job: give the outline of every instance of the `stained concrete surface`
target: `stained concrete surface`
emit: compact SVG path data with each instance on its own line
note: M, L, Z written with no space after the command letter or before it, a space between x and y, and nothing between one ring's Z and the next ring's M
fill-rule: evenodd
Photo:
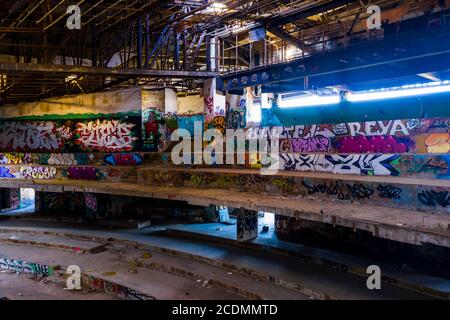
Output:
M78 252L62 251L56 248L38 247L27 245L2 243L0 247L0 256L52 266L58 270L58 265L64 274L65 266L76 265L80 267L83 273L93 277L111 282L157 299L199 299L203 300L218 299L234 300L239 299L291 299L300 300L309 299L305 295L273 284L259 281L209 265L183 258L152 251L144 251L135 249L127 245L110 245L104 252L93 254L82 254ZM70 244L74 239L67 239ZM20 237L22 233L16 233ZM50 240L52 236L47 236ZM9 288L11 292L14 288ZM144 254L148 257L143 258Z
M55 283L39 278L32 278L7 271L0 271L0 298L5 298L9 300L116 300L118 299L105 293L71 290L65 290Z
M402 284L403 287L413 287L418 290L427 291L434 291L435 296L450 297L450 273L448 278L444 278L426 274L415 270L406 265L391 264L353 256L324 249L316 248L287 241L279 240L274 232L273 225L269 225L269 232L262 233L262 227L266 224L259 218L258 229L258 237L248 242L238 244L257 249L255 250L274 251L286 255L290 255L302 257L313 260L321 264L329 265L333 265L338 268L345 267L348 271L363 275L368 265L379 265L383 272L383 276L390 281ZM219 223L204 223L202 224L176 224L166 226L172 236L184 237L202 239L208 241L215 241L231 243L236 239L236 226L226 225Z
M69 191L76 192L85 192L116 195L135 196L172 200L185 201L189 204L202 206L219 205L257 211L272 212L283 215L319 222L334 224L370 232L379 237L412 244L430 243L450 248L450 233L448 216L444 214L435 214L398 208L393 208L371 205L364 205L364 210L352 203L342 203L334 201L318 201L310 199L292 199L286 197L247 192L211 188L205 189L182 187L160 187L121 182L122 183L108 183L96 181L56 180L35 180L31 181L14 179L4 179L4 187L33 188L38 191L57 192Z
M105 230L100 228L75 225L57 223L31 222L13 220L2 222L0 227L21 228L29 230L43 230L65 233L71 233L79 235L115 238L138 242L144 245L155 246L188 254L205 257L216 263L225 263L234 265L241 269L251 269L266 274L270 277L280 279L285 282L296 284L313 289L317 292L322 292L340 299L425 299L429 297L424 295L383 283L383 290L369 291L366 286L366 278L352 274L332 269L293 257L276 255L270 252L264 252L217 243L194 239L183 239L172 237L166 233L156 232L150 228L138 230Z

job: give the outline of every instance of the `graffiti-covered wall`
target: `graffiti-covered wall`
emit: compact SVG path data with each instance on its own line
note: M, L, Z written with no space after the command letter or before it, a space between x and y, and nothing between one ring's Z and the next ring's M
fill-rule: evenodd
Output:
M249 136L259 135L272 137L276 135L280 138L280 150L284 153L338 153L343 154L392 153L402 154L406 153L417 154L445 154L450 152L450 120L446 118L433 118L431 119L416 119L358 122L334 124L306 125L298 125L278 127L250 128Z
M46 120L22 121L0 121L0 150L4 152L120 152L138 150L141 137L140 127L141 117L123 117L121 118L98 118L94 119Z

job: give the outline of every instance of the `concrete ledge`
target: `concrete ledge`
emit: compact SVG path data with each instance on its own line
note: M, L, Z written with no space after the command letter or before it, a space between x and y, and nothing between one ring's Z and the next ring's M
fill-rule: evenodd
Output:
M359 206L355 203L344 203L328 201L318 201L307 199L294 199L278 196L272 196L261 194L209 188L208 189L147 186L129 183L106 183L90 181L22 181L14 179L4 183L4 187L18 188L23 187L34 188L39 191L58 192L83 192L121 195L184 201L190 204L204 206L219 205L237 208L241 207L249 210L270 212L303 219L348 227L367 231L378 237L419 245L423 243L431 243L439 246L450 247L450 215L433 214L397 208L391 208L369 205Z

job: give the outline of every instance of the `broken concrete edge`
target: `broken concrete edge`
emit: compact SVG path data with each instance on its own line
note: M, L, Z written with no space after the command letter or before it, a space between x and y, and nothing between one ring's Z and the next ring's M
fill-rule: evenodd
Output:
M31 215L28 213L24 213L7 216L9 215L4 215L0 216L0 220L18 220L27 221L50 222L58 222L80 224L85 225L89 225L94 222L85 218L74 218L61 216L43 215ZM96 225L102 225L116 229L129 229L133 228L140 229L151 226L151 221L147 219L143 220L136 220L136 219L124 224L119 224L112 222L106 221L107 217L105 217L94 221Z
M310 262L337 270L344 272L367 278L366 268L360 265L353 264L350 262L344 262L332 257L328 258L318 255L313 255L312 252L317 251L326 252L329 250L321 249L310 250L308 254L292 251L273 246L269 244L261 244L249 241L243 242L225 238L185 231L168 228L167 231L173 234L183 237L195 238L201 240L211 241L223 244L237 246L265 252L269 252L280 255L299 258L306 262ZM383 268L382 281L389 284L421 294L425 294L440 299L450 299L450 291L444 291L422 285L403 279L398 278L396 275L391 273ZM337 254L345 259L345 257L351 257L346 254ZM367 261L367 266L378 263ZM304 248L309 246L302 245Z
M101 252L105 250L106 244L102 244L97 246L93 248L85 249L87 248L81 248L77 246L71 246L69 245L52 243L52 244L44 242L30 240L12 239L0 239L0 243L2 243L28 245L40 247L44 247L56 249L60 249L80 253L78 254L89 253L96 253Z
M32 230L3 227L0 232L19 232L60 236L82 240L105 242L105 246L112 243L117 243L132 247L143 251L148 250L192 260L217 267L262 281L270 282L320 300L336 300L339 298L319 292L305 287L298 283L293 283L271 275L263 271L242 267L219 260L215 260L195 254L185 252L141 243L124 239L116 238L106 238L94 236L82 235L74 233L65 233ZM287 256L293 256L314 263L359 276L364 277L368 277L362 267L340 262L335 260L311 255L301 254L266 245L260 245L248 242L241 242L210 236L194 234L199 237L207 238L209 240L236 246L245 247ZM383 273L382 277L382 281L398 287L422 294L441 299L450 299L450 293L421 285L405 280L400 279L394 275L387 273ZM177 275L182 275L186 271L181 271ZM174 232L172 229L168 232Z
M307 220L352 228L367 231L378 237L416 245L427 243L450 248L450 224L447 219L445 223L432 227L417 226L413 228L403 225L396 225L352 217L344 217L322 210L318 213L313 213L303 210L284 207L266 205L249 201L241 201L226 199L219 199L212 197L188 194L179 191L182 189L186 191L189 188L163 187L153 187L138 193L134 188L143 188L143 185L124 183L116 183L114 188L110 182L107 187L100 182L89 182L84 181L82 185L76 182L35 180L23 181L11 180L15 187L27 187L46 192L71 192L94 193L116 195L133 196L171 200L183 201L189 204L201 206L222 205L256 211L264 211ZM248 191L235 193L243 198L249 195ZM426 213L408 210L408 212L415 212L427 217ZM306 202L314 200L300 199ZM283 198L272 197L282 201ZM384 206L379 210L387 210ZM333 206L338 205L332 202Z

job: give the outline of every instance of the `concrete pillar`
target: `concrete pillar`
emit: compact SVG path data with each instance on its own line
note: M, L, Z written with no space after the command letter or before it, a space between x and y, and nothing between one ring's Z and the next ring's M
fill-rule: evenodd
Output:
M91 220L98 220L104 218L108 215L105 195L90 193L86 193L84 194L85 202L85 215L86 219Z
M205 130L209 128L215 128L220 130L226 128L225 119L226 105L226 101L225 96L216 93L216 78L212 78L204 81L204 108ZM224 123L221 125L221 121Z
M170 143L170 135L176 128L166 126L166 121L169 117L173 118L177 111L177 96L175 91L170 88L165 88L166 89L152 91L146 90L141 90L142 102L142 131L143 151L158 152L162 152L166 150Z
M258 215L257 211L252 211L241 208L238 210L237 223L237 241L244 242L256 238L258 235Z
M157 91L141 90L142 104L142 147L143 151L156 152L161 148L160 143L160 139L161 135L160 131L163 124L163 119L165 99L165 90L159 90Z
M19 208L20 206L20 189L16 188L3 188L5 189L0 189L0 212L4 212L14 210Z

